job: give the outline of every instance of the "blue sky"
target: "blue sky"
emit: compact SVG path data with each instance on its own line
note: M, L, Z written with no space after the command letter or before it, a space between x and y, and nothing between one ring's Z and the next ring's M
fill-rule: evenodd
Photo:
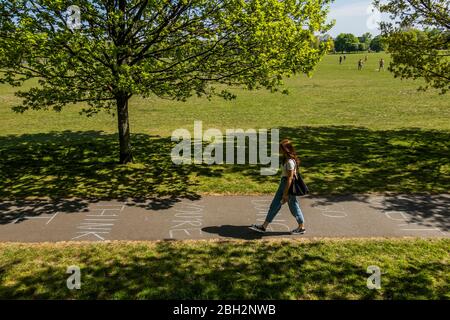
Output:
M372 0L335 0L333 4L330 7L329 20L334 19L336 20L336 25L328 32L334 37L341 33L352 33L359 36L366 32L371 32L374 36L380 33L374 21L376 16L371 13L371 7Z

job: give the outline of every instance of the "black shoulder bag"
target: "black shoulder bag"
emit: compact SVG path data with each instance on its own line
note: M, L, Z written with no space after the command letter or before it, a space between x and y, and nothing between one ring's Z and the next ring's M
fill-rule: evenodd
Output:
M297 168L296 173L295 173L291 184L289 188L289 194L291 194L297 196L304 196L308 194L309 193L309 189L305 183L302 177L298 171L298 165Z

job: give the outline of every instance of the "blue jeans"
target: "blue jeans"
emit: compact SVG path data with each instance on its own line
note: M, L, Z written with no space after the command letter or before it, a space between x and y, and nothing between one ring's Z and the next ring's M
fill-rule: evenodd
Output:
M275 217L278 213L282 206L281 202L284 191L286 187L287 181L287 177L282 177L277 191L271 204L266 219L267 222L271 223ZM299 224L304 224L304 217L296 197L297 196L289 194L288 203L289 208L291 213Z

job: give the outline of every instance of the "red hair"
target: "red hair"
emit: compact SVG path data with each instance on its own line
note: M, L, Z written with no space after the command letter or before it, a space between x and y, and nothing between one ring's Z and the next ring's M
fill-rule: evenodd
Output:
M289 159L291 159L295 160L297 167L299 167L301 162L298 156L292 143L289 139L283 139L280 143L280 147L284 150L286 154L288 159L286 159L283 161L285 162Z

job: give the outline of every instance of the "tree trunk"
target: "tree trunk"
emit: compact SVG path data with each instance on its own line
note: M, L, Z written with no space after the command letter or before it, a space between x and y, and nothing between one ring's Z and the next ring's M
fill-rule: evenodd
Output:
M125 164L133 161L131 149L131 145L129 124L128 107L128 103L129 97L126 95L122 95L116 99L117 105L118 124L118 128L120 148L120 164Z

